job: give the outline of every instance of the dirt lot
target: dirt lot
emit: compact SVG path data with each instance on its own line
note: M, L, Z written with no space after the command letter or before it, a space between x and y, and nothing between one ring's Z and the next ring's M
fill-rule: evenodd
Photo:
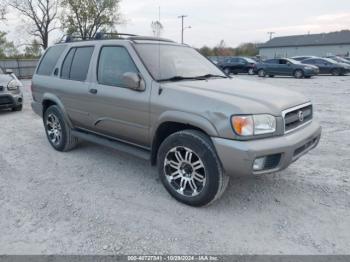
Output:
M259 81L299 91L312 98L315 105L316 115L324 128L323 137L319 147L284 171L274 175L232 179L223 198L210 207L198 209L185 206L172 199L161 185L155 169L145 162L109 149L86 143L70 153L58 153L52 149L46 139L41 119L33 113L30 107L29 81L25 81L25 111L16 113L6 112L0 113L0 254L157 254L161 253L186 254L350 254L350 77L334 77L322 76L308 80L297 80L289 78L260 79L255 76L238 76L251 81Z

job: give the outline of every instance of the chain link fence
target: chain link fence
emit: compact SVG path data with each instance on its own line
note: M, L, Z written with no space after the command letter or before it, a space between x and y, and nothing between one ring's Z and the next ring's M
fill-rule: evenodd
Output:
M2 59L4 60L0 60L0 66L3 70L4 71L7 69L11 69L15 75L19 78L31 78L33 75L37 65L38 61L38 59Z

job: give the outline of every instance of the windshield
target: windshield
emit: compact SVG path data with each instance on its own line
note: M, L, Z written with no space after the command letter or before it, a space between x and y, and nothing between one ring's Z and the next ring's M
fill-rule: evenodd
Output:
M285 59L293 64L301 64L301 62L291 58L287 58L289 59Z
M212 63L192 48L185 46L180 46L168 44L155 44L136 44L135 46L139 54L145 65L155 80L159 81L168 79L181 80L184 78L194 78L202 76L212 76L225 77L225 75Z
M249 63L256 63L256 61L250 58L245 58L245 60Z

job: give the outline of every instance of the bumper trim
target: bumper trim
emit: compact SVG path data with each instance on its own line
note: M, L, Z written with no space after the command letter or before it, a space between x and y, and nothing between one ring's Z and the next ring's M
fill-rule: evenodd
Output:
M224 169L228 175L237 176L259 174L273 173L284 169L317 146L320 140L322 130L317 121L313 121L308 125L303 128L282 136L264 139L248 141L241 141L218 138L212 138L215 147ZM272 155L281 154L281 159L277 167L273 169L254 172L253 169L253 164L256 158ZM297 150L308 144L304 149L299 152Z

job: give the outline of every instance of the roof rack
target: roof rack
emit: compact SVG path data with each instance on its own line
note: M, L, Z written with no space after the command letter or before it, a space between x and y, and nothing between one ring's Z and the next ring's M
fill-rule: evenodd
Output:
M134 41L150 41L171 42L175 42L173 41L168 39L155 37L143 36L139 36L134 34L122 33L111 33L99 32L92 38L88 38L84 39L80 36L66 35L64 35L58 43L66 43L82 41L101 40L105 40L122 39Z

